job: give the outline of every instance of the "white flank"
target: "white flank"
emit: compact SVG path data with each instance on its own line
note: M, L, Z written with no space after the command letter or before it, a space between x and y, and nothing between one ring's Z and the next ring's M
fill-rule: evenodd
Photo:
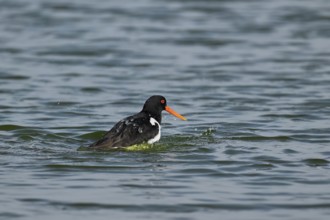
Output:
M153 126L158 125L158 134L153 138L149 140L148 139L148 144L152 144L160 140L161 136L161 127L159 123L155 119L151 117L150 120L151 125Z

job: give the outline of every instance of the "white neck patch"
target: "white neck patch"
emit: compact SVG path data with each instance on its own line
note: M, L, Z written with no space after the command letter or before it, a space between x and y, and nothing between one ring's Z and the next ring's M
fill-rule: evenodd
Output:
M160 140L161 136L161 127L159 123L154 118L150 117L150 123L152 126L156 126L157 124L158 128L158 134L153 138L149 140L148 139L148 144L152 144Z
M158 122L156 122L158 121L153 118L154 117L150 117L150 122L152 126L155 126L157 124L159 126L160 126Z

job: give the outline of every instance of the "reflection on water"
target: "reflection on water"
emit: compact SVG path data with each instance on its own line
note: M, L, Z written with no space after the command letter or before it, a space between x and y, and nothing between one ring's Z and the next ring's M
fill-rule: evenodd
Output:
M330 128L328 123L330 114L329 23L330 4L326 0L258 1L217 1L183 0L157 1L143 0L125 4L121 1L43 1L3 0L0 4L0 59L0 177L0 217L7 219L21 217L27 219L69 219L81 217L101 219L110 215L115 219L184 219L219 219L219 212L224 219L276 219L280 216L286 219L326 219L329 214L329 198ZM163 112L162 140L151 148L128 151L100 152L80 150L100 137L120 119L140 111L145 99L154 94L164 95L170 105L189 119L186 123Z

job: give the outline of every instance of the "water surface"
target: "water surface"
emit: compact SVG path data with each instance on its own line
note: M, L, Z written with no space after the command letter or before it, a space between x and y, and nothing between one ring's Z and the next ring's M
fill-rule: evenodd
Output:
M330 2L325 0L235 1L145 0L130 2L99 0L95 1L21 0L2 0L0 4L0 195L0 218L7 219L166 219L327 219L330 214L330 149L330 116L330 28ZM99 138L119 120L140 110L145 100L153 94L161 94L166 97L170 106L188 118L186 123L163 112L162 139L150 149L139 151L92 152L76 150L82 146L86 146Z

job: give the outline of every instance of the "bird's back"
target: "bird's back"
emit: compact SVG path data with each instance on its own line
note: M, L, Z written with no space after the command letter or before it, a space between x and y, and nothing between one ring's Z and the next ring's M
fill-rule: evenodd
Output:
M101 139L89 146L93 148L116 148L127 147L132 145L144 143L153 138L158 134L158 129L161 129L157 126L150 124L150 116L144 112L139 113L134 115L123 119L116 124L115 124L113 128L104 135Z

